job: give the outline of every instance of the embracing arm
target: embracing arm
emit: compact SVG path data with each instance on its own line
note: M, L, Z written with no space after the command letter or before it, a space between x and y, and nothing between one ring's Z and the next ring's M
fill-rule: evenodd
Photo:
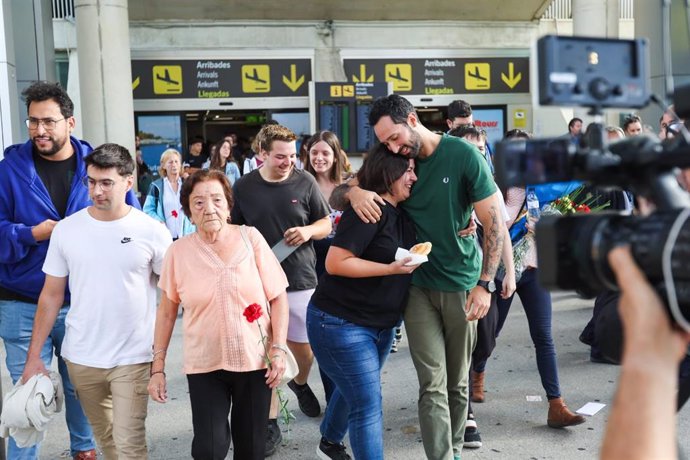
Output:
M382 212L379 206L385 206L385 201L376 193L360 188L356 177L335 188L332 193L329 202L330 206L334 209L344 211L349 203L363 222L368 223L378 222L381 218Z

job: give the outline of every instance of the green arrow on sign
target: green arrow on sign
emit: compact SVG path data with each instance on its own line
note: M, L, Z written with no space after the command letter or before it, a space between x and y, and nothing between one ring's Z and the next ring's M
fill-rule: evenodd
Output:
M501 77L503 82L511 89L512 89L521 81L522 75L521 73L514 74L514 63L509 61L509 67L508 76L501 72Z
M305 76L303 75L298 78L296 74L297 72L295 64L290 64L290 78L284 75L283 74L282 81L291 91L295 92L301 87L305 80Z

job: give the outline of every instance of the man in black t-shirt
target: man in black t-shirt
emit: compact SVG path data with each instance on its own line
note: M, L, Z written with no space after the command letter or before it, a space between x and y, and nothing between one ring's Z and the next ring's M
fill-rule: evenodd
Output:
M197 171L201 169L208 159L208 156L203 151L204 141L200 138L194 138L190 143L188 152L183 161L185 167L183 177L185 178Z
M247 224L257 228L271 247L279 245L287 256L280 262L289 282L288 297L290 312L287 345L294 354L299 366L299 373L288 385L297 395L300 408L309 417L317 417L321 410L318 401L309 387L307 381L313 360L313 354L306 333L306 309L317 283L315 266L316 256L311 240L323 239L331 232L330 209L315 180L310 174L294 167L296 158L296 135L286 127L273 124L264 126L258 135L262 138L263 167L242 176L234 186L235 201L231 214L233 224ZM276 450L282 438L275 419L276 414L272 414L269 421L266 452L268 456ZM279 350L284 344L273 344Z

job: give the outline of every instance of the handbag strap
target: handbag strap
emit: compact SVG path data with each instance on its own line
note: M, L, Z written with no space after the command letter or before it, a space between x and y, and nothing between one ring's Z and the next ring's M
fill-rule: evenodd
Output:
M257 267L256 263L256 259L253 247L250 242L246 233L246 226L242 224L239 228L241 236L245 244L245 246L250 255L251 262L254 267ZM270 303L264 294L264 300L266 311L270 319ZM258 267L257 269L257 276L258 274Z
M526 206L527 202L526 198L525 198L519 212L517 214L515 218L511 224L509 228L510 229L523 217L523 213L526 212Z

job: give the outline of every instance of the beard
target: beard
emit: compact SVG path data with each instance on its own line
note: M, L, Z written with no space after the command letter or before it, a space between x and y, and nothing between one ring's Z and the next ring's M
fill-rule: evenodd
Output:
M422 140L420 135L414 130L411 127L407 126L408 131L410 135L410 144L405 146L408 150L407 157L411 159L415 159L419 154L421 150L422 144Z
M53 136L41 136L46 137L51 141L52 145L48 150L42 150L38 147L35 139L40 136L37 136L31 139L33 152L36 154L46 157L52 156L59 152L64 146L68 139L64 139L61 141Z

